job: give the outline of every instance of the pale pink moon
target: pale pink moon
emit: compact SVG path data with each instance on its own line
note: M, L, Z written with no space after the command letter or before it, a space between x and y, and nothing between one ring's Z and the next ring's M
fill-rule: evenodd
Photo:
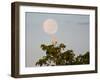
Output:
M58 27L57 26L57 22L53 19L48 19L43 22L43 27L44 31L48 34L53 34L57 32Z

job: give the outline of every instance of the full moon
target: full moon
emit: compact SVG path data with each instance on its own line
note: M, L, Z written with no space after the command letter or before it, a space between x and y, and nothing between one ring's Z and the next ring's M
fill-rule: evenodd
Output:
M48 19L43 22L43 27L44 31L48 34L53 34L57 32L57 27L58 29L57 24L57 22L53 19Z

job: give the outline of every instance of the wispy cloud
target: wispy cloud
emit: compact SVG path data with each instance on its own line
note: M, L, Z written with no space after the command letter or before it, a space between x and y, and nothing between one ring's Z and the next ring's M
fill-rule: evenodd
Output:
M89 22L79 22L76 24L81 25L89 25Z

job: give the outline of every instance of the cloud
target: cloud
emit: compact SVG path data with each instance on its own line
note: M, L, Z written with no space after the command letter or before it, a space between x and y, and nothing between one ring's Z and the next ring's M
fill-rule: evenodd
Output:
M79 22L76 24L81 25L89 25L89 22Z

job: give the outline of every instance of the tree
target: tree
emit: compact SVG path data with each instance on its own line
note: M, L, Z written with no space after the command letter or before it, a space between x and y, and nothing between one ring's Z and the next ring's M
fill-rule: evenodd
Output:
M54 66L57 65L55 66L60 65L68 65L83 64L89 64L89 52L87 52L83 55L80 55L76 57L74 52L72 51L74 50L66 50L65 52L66 44L65 46L62 42L61 44L56 45L50 44L52 45L48 45L42 44L41 46L42 50L46 52L46 56L44 56L36 62L36 65L41 66Z
M87 52L83 55L80 55L76 57L75 64L89 64L89 52Z

